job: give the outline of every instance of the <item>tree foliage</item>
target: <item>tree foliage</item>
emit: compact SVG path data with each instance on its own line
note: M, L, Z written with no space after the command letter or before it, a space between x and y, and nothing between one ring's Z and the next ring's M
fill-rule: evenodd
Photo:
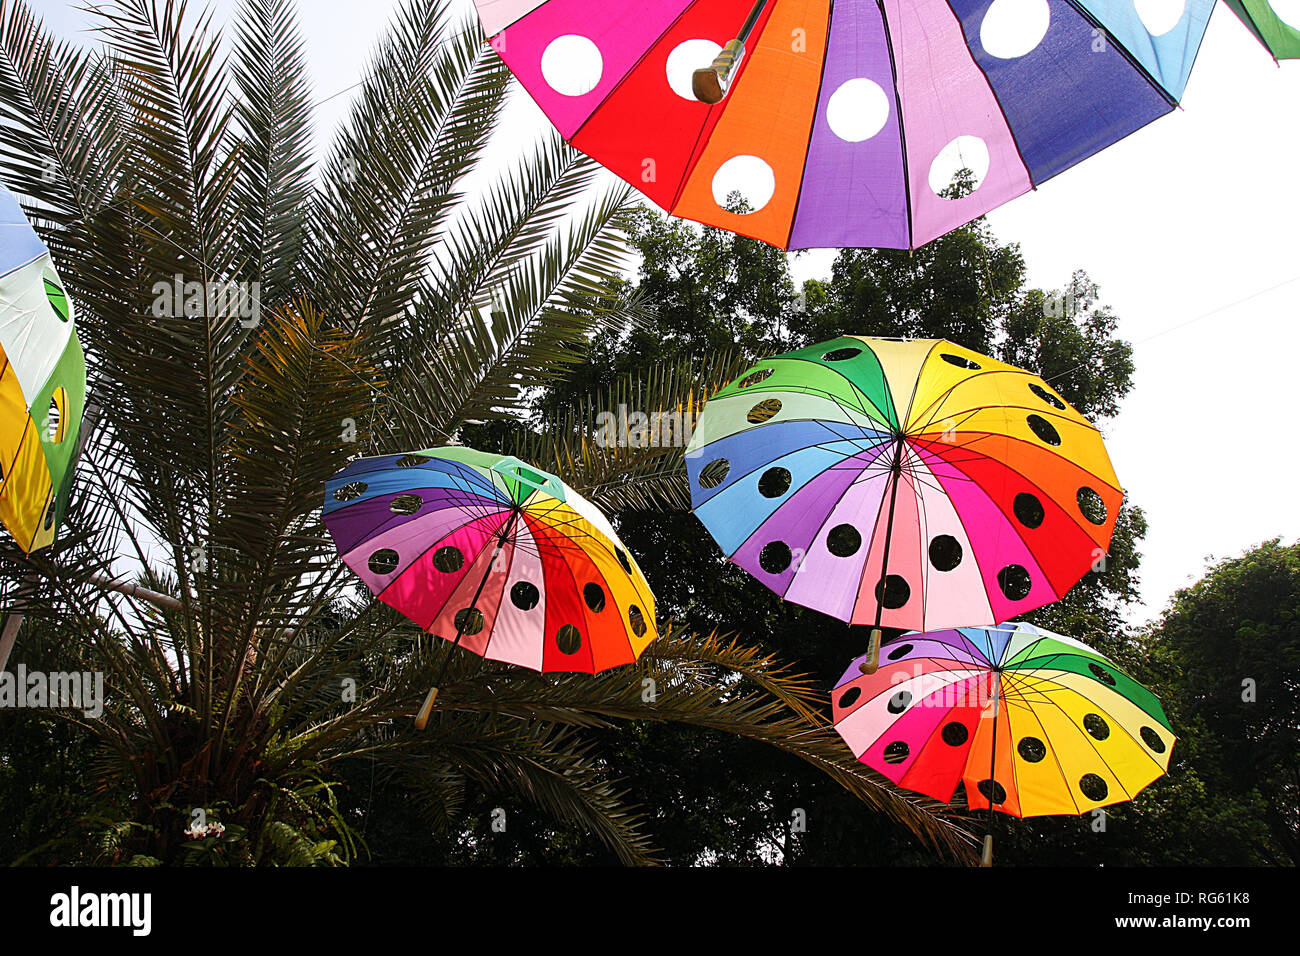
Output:
M636 218L633 239L641 258L634 286L647 318L638 325L603 330L583 364L541 396L538 406L549 415L570 408L563 444L590 449L593 413L621 402L643 410L681 407L685 393L653 387L669 368L713 366L725 384L757 358L849 334L946 338L1038 371L1103 427L1131 386L1131 347L1116 336L1117 320L1085 273L1076 273L1063 290L1029 289L1019 246L999 242L984 221L974 222L916 251L845 250L836 255L829 278L795 285L788 255L752 240L644 211ZM647 727L616 745L617 765L635 781L651 815L663 820L669 858L676 862L881 864L925 861L925 857L794 762L777 761L741 740L708 743L687 727ZM621 535L637 552L660 556L645 565L661 608L686 627L731 629L804 666L821 689L820 708L829 717L827 692L866 644L865 631L782 601L723 556L699 521L682 511L664 513L626 507L619 511ZM1138 598L1139 543L1147 528L1140 508L1122 510L1108 559L1055 605L1029 615L1032 620L1115 653L1128 647L1127 612ZM1063 829L1048 828L1048 850L1039 845L1036 858L1067 858L1086 831L1086 822L1072 821ZM676 501L689 496L679 467L663 479L661 492ZM670 772L678 758L700 771L693 783ZM710 782L724 776L741 784L736 790L718 791ZM595 452L616 458L636 453L621 447ZM656 453L675 463L682 449L660 448ZM1022 854L1012 841L1014 859L1034 859L1028 845Z
M406 0L376 49L348 116L318 167L311 148L312 94L291 0L243 0L227 45L222 26L180 0L119 0L94 6L99 43L87 50L53 38L24 0L2 0L0 21L0 176L21 198L74 298L91 376L92 411L66 527L56 549L27 558L10 546L0 548L0 579L7 591L33 580L17 656L52 665L64 658L41 649L74 649L70 659L105 674L110 705L99 721L62 713L44 752L76 755L80 788L65 805L75 818L23 819L24 840L53 840L28 859L226 865L333 865L366 856L366 793L392 785L434 833L457 834L478 824L463 814L494 799L524 807L539 828L569 827L575 846L628 863L654 860L652 835L594 744L622 721L675 721L757 742L804 763L933 848L961 853L961 833L844 759L801 678L756 649L700 631L671 631L639 665L604 676L535 675L483 661L426 635L352 583L319 519L324 481L357 455L416 450L457 440L522 441L520 419L537 387L562 379L601 329L627 327L637 312L616 277L633 206L628 188L599 189L598 167L552 135L503 168L483 162L502 107L508 74L472 20L446 0ZM555 462L574 487L607 508L647 494L592 468L579 454ZM36 769L20 748L40 744L44 718L0 739L11 780L31 782ZM409 719L446 656L452 661L429 731L415 734ZM170 597L163 607L104 584L116 578ZM646 461L642 468L653 491L661 463ZM662 689L643 700L645 679Z

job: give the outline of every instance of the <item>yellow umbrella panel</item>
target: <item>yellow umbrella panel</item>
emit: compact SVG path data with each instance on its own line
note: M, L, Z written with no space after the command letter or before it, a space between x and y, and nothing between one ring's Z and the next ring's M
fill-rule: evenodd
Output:
M74 327L73 308L45 248L25 218L15 198L0 185L0 520L26 553L51 545L65 508L85 401L85 361Z

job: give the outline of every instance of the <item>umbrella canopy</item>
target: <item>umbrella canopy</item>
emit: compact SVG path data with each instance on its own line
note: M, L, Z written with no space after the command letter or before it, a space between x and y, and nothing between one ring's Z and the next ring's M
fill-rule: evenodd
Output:
M475 0L486 32L498 53L565 138L675 215L712 224L783 247L918 247L1042 183L1174 109L1183 92L1215 0L1152 4L1125 0L748 0ZM708 106L693 93L693 71L706 66L752 22L725 100ZM975 171L979 187L961 199L943 195L961 167ZM748 212L725 209L733 189L745 196Z
M848 622L908 630L998 623L1059 599L1106 553L1123 496L1098 431L1038 376L943 340L903 341L849 336L761 361L709 400L686 452L693 508L728 557L782 597Z
M640 570L600 511L554 476L515 459L459 447L443 447L410 454L357 459L327 482L323 519L344 560L376 596L431 633L455 641L478 655L543 671L596 672L635 661L656 635L654 598Z
M993 808L1016 817L1085 813L1098 807L1129 800L1167 770L1176 738L1156 697L1095 650L1074 639L1021 623L991 629L965 628L901 636L883 645L884 662L876 673L865 676L854 662L832 692L835 727L858 759L902 787L948 803L962 784L971 809Z
M29 553L52 544L66 506L84 407L86 380L84 355L74 327L73 306L60 281L47 250L26 219L14 195L0 185L0 520L23 550Z
M1224 0L1253 34L1272 54L1276 59L1300 59L1300 0Z

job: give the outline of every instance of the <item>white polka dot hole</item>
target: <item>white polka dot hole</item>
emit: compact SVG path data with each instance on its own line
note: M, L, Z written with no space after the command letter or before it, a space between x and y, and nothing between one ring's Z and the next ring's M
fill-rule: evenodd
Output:
M953 140L942 149L932 162L929 174L929 185L932 191L943 198L950 198L941 194L953 185L962 170L969 169L974 175L973 191L978 189L988 174L991 162L987 145L980 137L964 135Z
M1001 59L1015 59L1027 55L1039 46L1045 37L1051 23L1051 9L1047 0L994 0L985 15L980 28L980 42L986 52L991 56Z
M603 59L599 49L593 41L583 36L570 34L558 37L549 44L543 52L540 65L544 80L554 91L564 96L577 97L590 93L599 85L603 72Z
M1285 24L1293 29L1300 30L1300 0L1269 0L1269 4L1275 14Z
M1144 26L1153 37L1162 36L1177 27L1182 20L1186 10L1186 0L1134 0L1134 6Z
M868 78L853 78L840 85L829 99L826 112L827 123L836 136L847 142L856 143L871 139L883 129L889 118L891 110L889 97L879 84Z
M708 67L722 50L722 46L709 39L691 39L678 44L667 57L666 68L667 80L671 89L680 97L691 102L699 102L694 95L692 85L693 75L696 70Z
M739 193L748 208L745 214L751 214L764 208L772 199L776 187L774 171L770 165L759 157L750 155L738 155L721 164L712 181L712 192L714 200L720 208L726 209L731 193Z

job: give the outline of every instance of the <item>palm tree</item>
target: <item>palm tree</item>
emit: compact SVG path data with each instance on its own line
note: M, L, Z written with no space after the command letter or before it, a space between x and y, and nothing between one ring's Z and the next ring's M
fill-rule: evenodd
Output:
M562 374L594 331L635 318L636 301L612 280L627 255L619 235L635 201L627 188L599 188L594 164L551 137L502 170L483 160L505 100L508 75L472 20L459 17L448 0L409 0L381 42L326 159L314 165L306 62L291 0L243 0L228 48L208 13L192 15L183 0L119 0L95 8L100 43L90 50L52 38L23 0L0 1L0 177L22 197L74 297L91 373L92 408L67 525L56 548L28 559L11 548L0 554L5 583L29 582L28 627L79 648L106 676L110 705L101 720L81 722L96 743L95 785L115 799L102 825L103 861L171 862L204 853L235 863L345 863L362 850L335 799L335 768L362 757L394 768L431 815L449 821L466 786L512 794L594 834L626 863L652 860L651 840L583 734L619 721L676 720L761 740L819 766L863 799L946 852L964 853L963 833L949 820L889 788L850 759L827 725L816 690L763 652L722 636L668 631L638 665L600 676L544 675L490 663L434 640L354 586L318 520L324 480L354 456L445 445L476 421L515 421L520 446L603 506L670 506L681 501L680 453L595 449L576 410L525 432L528 386ZM641 393L666 407L701 399L701 376L661 373ZM452 664L428 732L416 734L409 719L445 654Z

